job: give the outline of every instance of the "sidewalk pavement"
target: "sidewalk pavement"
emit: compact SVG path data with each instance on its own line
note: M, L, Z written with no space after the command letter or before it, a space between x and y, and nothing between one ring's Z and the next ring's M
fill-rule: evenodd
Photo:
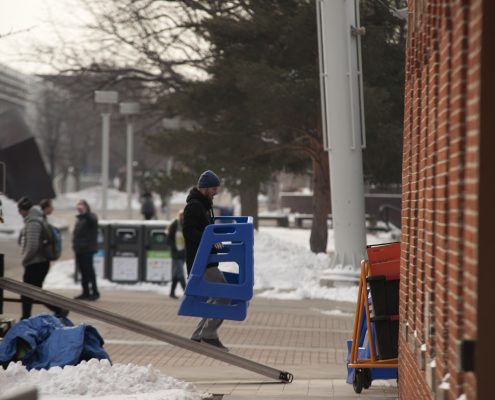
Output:
M194 383L200 389L210 393L222 395L225 400L274 399L355 399L359 398L398 399L398 392L395 380L373 382L372 386L358 395L354 393L352 386L345 383L346 340L352 336L354 304L321 300L272 300L255 297L251 302L247 319L242 322L226 321L220 329L221 340L233 353L272 367L293 373L295 379L289 384L275 382L261 375L161 342L73 313L68 316L76 324L82 322L94 325L105 340L105 347L114 363L132 363L140 365L152 365L168 375ZM185 337L190 336L198 320L194 318L177 316L178 301L153 292L112 290L102 290L100 301L88 303L172 332ZM22 280L20 260L14 257L15 244L0 239L2 251L6 253L6 277ZM4 314L18 319L20 315L20 303L4 303ZM72 298L80 292L61 289L58 293ZM44 306L34 305L33 314L48 311ZM64 258L70 257L70 252L64 252ZM9 297L17 296L8 292Z

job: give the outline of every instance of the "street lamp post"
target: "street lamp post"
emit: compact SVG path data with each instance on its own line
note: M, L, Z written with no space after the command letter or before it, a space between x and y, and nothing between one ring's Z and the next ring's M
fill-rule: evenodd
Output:
M133 149L134 145L133 134L133 124L132 115L138 114L140 110L140 106L139 103L131 102L124 102L120 104L120 113L126 116L126 128L127 146L126 169L126 180L127 202L127 210L128 218L131 219L132 217L132 195L133 173Z
M104 220L107 216L107 196L109 176L109 147L110 127L111 105L118 103L118 92L114 91L95 91L95 102L99 104L105 104L106 106L105 110L102 114L102 196L101 213Z

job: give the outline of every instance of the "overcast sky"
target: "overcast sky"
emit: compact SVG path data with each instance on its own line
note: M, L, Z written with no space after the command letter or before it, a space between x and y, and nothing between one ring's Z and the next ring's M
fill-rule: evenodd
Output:
M5 64L24 73L36 73L53 72L49 66L37 62L33 51L35 43L46 44L58 44L58 35L74 39L78 37L79 27L82 23L84 13L76 0L0 0L0 35L5 35L11 32L22 32L0 38L0 63Z

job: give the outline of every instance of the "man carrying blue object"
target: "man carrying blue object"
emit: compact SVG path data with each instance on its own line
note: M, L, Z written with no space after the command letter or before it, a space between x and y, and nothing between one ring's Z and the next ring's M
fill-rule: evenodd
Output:
M190 192L187 198L187 204L184 210L184 214L183 233L185 241L186 255L186 263L188 275L190 274L203 232L208 225L214 223L213 202L214 196L218 193L218 189L220 185L220 180L214 172L207 170L201 174L196 186ZM202 342L215 346L227 352L228 348L223 345L219 339L217 331L223 322L223 319L211 318L203 318L199 323L190 340ZM218 267L218 263L211 263L207 265L204 277L205 281L220 283L227 283L222 271ZM215 304L228 304L229 300L209 298L209 302ZM215 243L213 251L219 250L223 247L222 243Z

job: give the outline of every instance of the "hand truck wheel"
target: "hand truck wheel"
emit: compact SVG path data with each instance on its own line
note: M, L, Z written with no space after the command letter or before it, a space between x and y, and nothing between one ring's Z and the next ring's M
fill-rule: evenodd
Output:
M354 391L358 394L362 392L364 380L364 374L362 369L355 369L354 371L353 382L353 387Z

